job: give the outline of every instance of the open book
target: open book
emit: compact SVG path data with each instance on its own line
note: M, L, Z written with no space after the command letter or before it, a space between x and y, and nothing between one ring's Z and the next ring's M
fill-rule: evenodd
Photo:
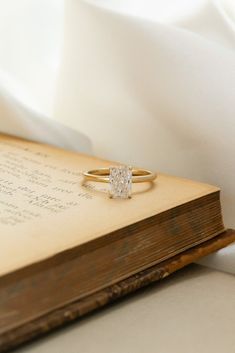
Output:
M154 268L155 280L163 277L194 260L228 244L235 238L233 232L226 232L223 224L220 203L219 191L217 187L159 173L155 182L151 184L145 183L133 185L133 197L129 200L112 200L108 198L108 185L91 182L84 183L82 172L89 169L108 166L116 163L4 135L0 135L0 276L0 352L45 331L39 324L40 320L49 320L45 326L49 329L105 304L118 295L118 283L123 290L124 282L139 278L139 274L145 278L137 287L144 285L153 280L147 271ZM68 306L76 302L83 307L69 312L68 317L64 316ZM136 288L128 281L123 294ZM116 294L108 301L106 294L111 292Z

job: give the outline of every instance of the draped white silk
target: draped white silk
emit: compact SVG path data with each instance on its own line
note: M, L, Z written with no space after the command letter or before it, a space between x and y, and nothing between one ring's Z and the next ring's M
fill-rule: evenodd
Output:
M192 178L219 185L222 190L222 199L226 226L235 227L235 55L235 7L233 1L207 1L203 0L179 1L127 0L123 1L111 0L95 0L88 2L77 0L65 0L64 5L64 21L61 27L61 46L55 50L59 64L51 91L53 95L50 104L51 109L49 115L54 121L48 121L48 131L59 122L76 131L66 130L65 141L73 133L69 146L65 144L60 133L59 143L67 148L89 150L88 141L83 146L83 138L76 144L76 132L84 133L92 141L94 154L128 163ZM230 272L235 274L235 246L231 246L203 260L204 264ZM1 114L0 129L15 131L13 124L9 125L5 114ZM32 122L37 120L35 128L37 139L45 127L38 129L38 117L31 113ZM18 127L23 117L18 115L17 121ZM54 127L52 144L57 133Z

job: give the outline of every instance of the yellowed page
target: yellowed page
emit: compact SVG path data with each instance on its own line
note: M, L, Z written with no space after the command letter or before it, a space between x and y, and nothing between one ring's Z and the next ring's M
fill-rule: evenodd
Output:
M0 275L4 274L37 261L44 259L62 251L96 238L105 234L199 197L218 190L217 187L167 175L159 174L153 185L146 183L133 185L133 198L128 200L118 199L108 199L108 184L90 182L83 185L82 171L98 167L109 166L110 162L36 143L13 138L8 136L0 136Z

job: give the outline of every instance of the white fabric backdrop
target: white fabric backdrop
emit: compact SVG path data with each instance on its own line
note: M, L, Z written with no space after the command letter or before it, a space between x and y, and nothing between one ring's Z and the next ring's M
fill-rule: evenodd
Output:
M87 2L79 0L51 1L23 0L25 9L14 0L10 0L7 6L8 16L2 16L0 39L0 63L2 70L2 84L23 103L54 119L48 123L54 139L65 147L63 133L57 141L57 121L75 130L70 140L69 148L86 150L90 146L76 131L84 133L92 141L95 154L105 157L209 182L221 186L226 225L235 227L235 186L234 182L235 168L234 160L235 152L235 43L234 30L235 6L233 1L178 0L172 1L131 1L99 0ZM235 245L214 255L210 256L206 263L235 273ZM1 116L0 129L9 131L5 110L5 122ZM35 129L30 128L29 135L35 130L35 138L39 138L38 122ZM26 124L22 115L15 115L17 122L22 121L22 127ZM15 26L11 26L11 39L7 30L12 20L13 15ZM24 108L33 121L39 118ZM71 133L67 130L65 140Z

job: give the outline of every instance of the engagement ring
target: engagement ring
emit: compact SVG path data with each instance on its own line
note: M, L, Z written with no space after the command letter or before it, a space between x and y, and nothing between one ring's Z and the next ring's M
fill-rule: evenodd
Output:
M125 198L123 199L131 198L132 183L152 182L157 176L156 173L150 171L145 169L133 169L129 166L122 165L120 166L112 166L108 168L100 168L88 171L83 173L83 176L88 180L99 182L109 183L109 193L111 198Z

